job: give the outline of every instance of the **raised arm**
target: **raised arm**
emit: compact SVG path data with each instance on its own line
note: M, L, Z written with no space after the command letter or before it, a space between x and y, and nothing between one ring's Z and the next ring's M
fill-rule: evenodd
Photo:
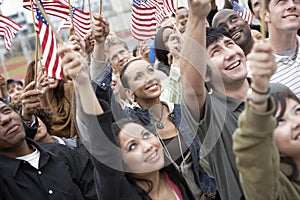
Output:
M266 43L254 44L254 46L247 58L253 75L251 86L253 91L249 95L245 110L242 113L239 118L239 126L233 136L233 146L236 157L236 161L239 172L242 185L246 199L277 199L278 192L283 192L278 188L280 175L279 162L279 154L277 149L274 144L273 133L276 124L272 115L274 111L274 103L269 98L269 93L268 91L270 78L276 69L275 59L270 44Z
M197 122L201 116L204 112L204 107L206 95L205 87L204 80L205 82L206 67L207 63L206 44L206 17L210 10L210 0L189 0L189 17L185 34L184 43L183 48L181 52L181 62L180 67L183 78L183 98L185 102L191 113Z

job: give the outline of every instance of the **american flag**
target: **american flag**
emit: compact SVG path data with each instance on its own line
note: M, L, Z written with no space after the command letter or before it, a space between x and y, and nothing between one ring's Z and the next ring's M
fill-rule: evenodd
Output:
M22 28L22 26L16 23L12 20L9 18L2 15L0 15L0 36L4 37L5 44L5 48L9 51L12 43L12 41L18 31L18 30Z
M72 26L70 19L68 20L63 20L60 24L57 30L59 32L61 30L66 29L70 29Z
M174 4L175 0L163 0L164 10L165 12L172 13L176 14L176 9Z
M85 12L77 8L73 7L72 8L72 14L75 32L82 38L89 32L90 28L90 16L89 12Z
M237 12L241 16L243 20L249 24L251 24L252 20L252 16L253 18L251 11L244 8L239 4L235 1L232 1L233 10Z
M70 14L69 5L66 1L62 0L43 0L44 9L47 14L49 15L56 16L63 19L68 20L70 20ZM76 8L72 6L72 15L74 24L74 28L81 38L83 38L85 34L87 34L90 29L90 16L89 12L85 12L78 8ZM30 0L23 0L23 7L27 9L31 10ZM35 8L36 2L36 1L33 1L33 4Z
M57 53L57 45L56 40L54 34L49 25L43 16L37 6L36 8L36 16L38 23L37 25L38 31L39 36L42 49L42 53L43 57L42 64L45 66L48 76L51 77L58 79L63 79L61 66L60 63L60 59ZM40 4L43 6L42 2L40 0Z
M134 38L141 41L146 40L155 36L156 32L156 27L157 23L161 21L164 16L163 1L157 0L159 1L151 0L133 0L132 8L131 21L131 32Z

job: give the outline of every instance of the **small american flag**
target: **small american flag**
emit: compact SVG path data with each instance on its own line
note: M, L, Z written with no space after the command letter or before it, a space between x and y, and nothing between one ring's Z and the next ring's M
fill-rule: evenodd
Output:
M44 9L47 14L50 15L58 17L66 20L70 20L69 4L66 1L62 0L43 0ZM74 26L75 31L78 33L81 38L83 38L85 34L87 34L90 29L90 16L89 12L85 12L78 8L76 8L72 6L72 11ZM31 10L30 1L31 0L23 0L23 7L27 9ZM36 3L34 0L33 4L35 8Z
M67 29L69 30L72 26L70 19L68 20L63 20L60 24L57 30L59 33L60 30Z
M241 16L243 20L249 24L251 24L252 20L252 16L253 18L251 11L244 8L235 1L232 1L233 10L237 12Z
M154 37L156 33L156 27L157 23L164 17L161 14L163 10L163 2L161 1L149 0L133 0L132 6L131 23L131 32L134 38L141 41L149 39Z
M42 53L43 57L42 63L45 67L46 70L49 77L52 77L58 79L63 79L61 66L60 63L60 59L57 53L57 45L56 40L54 34L49 25L43 16L37 6L36 8L36 17L38 22L37 24L38 32L42 49ZM40 0L40 4L43 6L42 2Z
M22 26L16 23L12 20L9 18L2 15L0 15L0 36L4 37L5 44L5 48L9 51L12 43L12 41L16 34L22 27Z

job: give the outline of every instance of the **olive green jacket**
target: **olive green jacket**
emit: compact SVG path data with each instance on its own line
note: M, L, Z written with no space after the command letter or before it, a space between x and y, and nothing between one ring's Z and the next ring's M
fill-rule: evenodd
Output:
M269 111L261 113L255 111L247 104L245 109L239 118L239 126L232 137L234 142L233 146L236 157L236 161L244 194L247 200L300 200L300 178L299 173L296 181L290 181L285 174L290 174L291 166L281 163L280 162L280 157L279 152L274 142L273 131L276 125L276 122L272 115L275 109L273 101L269 101L270 107Z

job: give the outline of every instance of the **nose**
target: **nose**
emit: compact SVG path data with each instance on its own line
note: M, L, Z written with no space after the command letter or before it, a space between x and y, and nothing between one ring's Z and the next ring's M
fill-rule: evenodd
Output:
M3 126L7 124L11 121L11 118L9 114L1 114L0 117L0 125Z
M225 58L226 60L230 60L231 58L235 56L236 52L233 50L229 48L225 47L224 46L225 50L224 48L225 54Z
M143 152L145 153L151 151L153 148L153 143L152 145L149 141L145 140L143 142Z
M236 27L235 23L231 22L228 22L226 28L227 32L231 33L230 34L234 31L235 31L237 27Z
M299 128L300 126L300 119L299 115L295 115L295 117L294 115L292 119L293 121L292 128L295 129Z
M296 8L295 1L296 0L289 0L288 3L288 10L294 10Z

